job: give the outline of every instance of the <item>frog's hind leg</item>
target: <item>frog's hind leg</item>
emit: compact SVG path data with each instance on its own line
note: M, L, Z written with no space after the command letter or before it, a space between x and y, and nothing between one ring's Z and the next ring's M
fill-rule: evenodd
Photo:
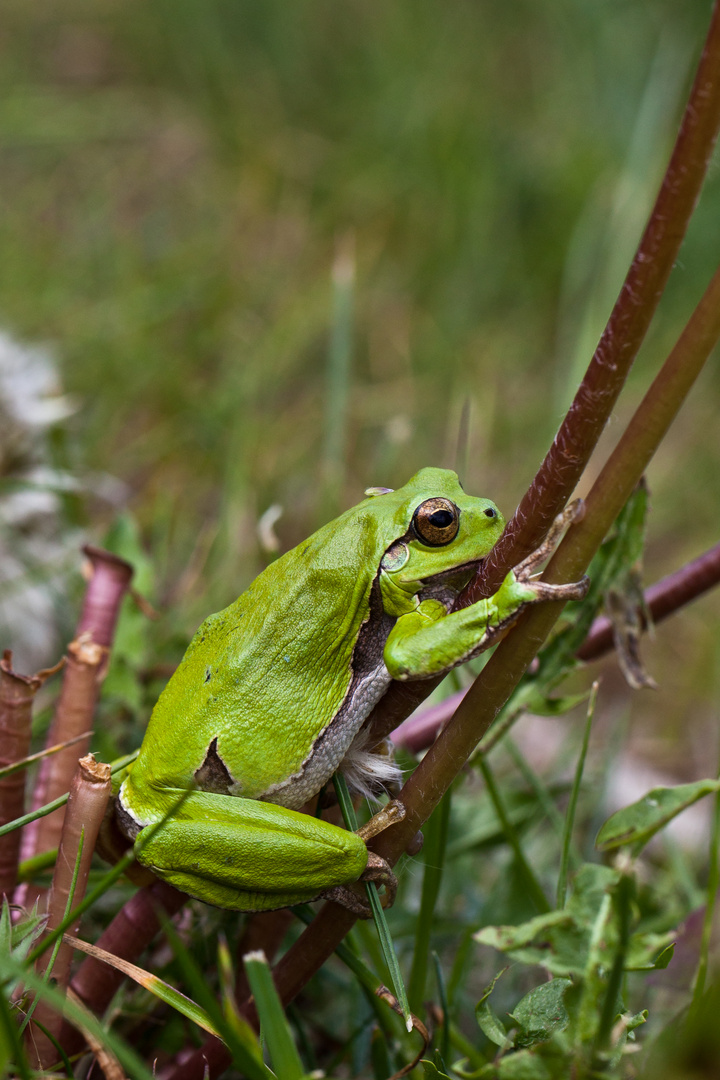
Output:
M210 904L237 910L271 910L314 899L331 887L356 881L363 873L369 860L366 846L360 836L329 823L274 804L205 792L195 791L186 796L174 814L172 798L177 792L164 792L168 816L162 823L141 829L134 844L138 861L179 889Z

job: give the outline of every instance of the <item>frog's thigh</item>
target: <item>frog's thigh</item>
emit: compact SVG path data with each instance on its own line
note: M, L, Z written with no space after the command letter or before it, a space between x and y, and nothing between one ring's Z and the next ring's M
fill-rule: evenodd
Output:
M241 910L271 909L310 899L332 886L357 880L367 864L367 850L362 840L355 834L324 821L274 804L196 791L185 799L177 817L171 818L144 844L142 830L138 837L138 859L176 887L208 902Z

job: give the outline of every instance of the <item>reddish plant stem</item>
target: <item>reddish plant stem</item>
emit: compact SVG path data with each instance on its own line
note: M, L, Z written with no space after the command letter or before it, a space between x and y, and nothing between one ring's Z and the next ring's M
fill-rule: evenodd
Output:
M720 334L720 274L718 270L678 342L653 383L587 497L585 519L570 528L543 576L547 581L560 582L578 580L646 468ZM451 722L445 727L404 786L400 796L406 811L406 818L379 835L370 846L393 865L445 793L497 715L552 628L564 605L560 602L548 602L525 611L511 633L505 637L461 703ZM354 916L332 904L327 904L313 922L275 967L276 985L284 1003L289 1002L345 936Z
M94 848L111 791L111 775L109 765L97 762L90 753L79 761L71 783L60 845L48 901L48 931L54 930L64 919L69 904L78 905L84 897ZM57 1060L57 1052L53 1044L39 1027L31 1024L28 1035L30 1053L36 1068L47 1068ZM58 989L64 991L67 986L73 952L72 947L62 942L57 952L51 978ZM62 1024L62 1015L41 1000L33 1017L57 1039ZM46 969L52 953L49 949L38 962L38 973L42 974ZM77 935L80 922L79 916L68 929L69 934ZM74 891L72 885L77 865Z
M97 941L99 947L133 963L150 944L161 927L157 912L162 909L170 918L180 910L188 898L164 882L156 881L151 885L142 888L127 901ZM83 961L71 982L71 988L84 1004L98 1015L102 1014L125 977L122 973L91 956ZM75 1029L66 1024L61 1034L61 1044L69 1055L78 1052L84 1044L84 1037Z
M605 426L652 319L668 279L700 193L720 124L720 5L716 0L706 41L674 149L650 218L606 327L573 402L542 465L504 533L460 599L458 607L495 593L508 570L535 549L573 492Z
M129 564L111 553L89 546L82 549L88 557L92 568L75 639L68 647L68 659L60 695L46 742L50 746L70 740L92 728L94 711L101 684L107 669L107 661L122 600L132 578L133 570ZM67 792L79 758L87 753L91 735L41 762L33 798L33 809L37 808ZM22 841L22 857L26 859L58 846L65 812L64 807L28 825Z
M551 582L575 581L584 571L650 461L720 335L720 270L717 271L676 345L636 411L627 428L587 496L585 517L569 530L544 573L544 579ZM406 819L379 836L376 849L387 858L397 859L403 837L408 843L493 720L552 627L563 607L556 602L533 606L523 615L512 633L505 638L467 694L450 724L445 728L408 781L401 796L407 812Z
M691 562L649 587L645 593L645 603L653 624L657 624L720 583L720 543ZM441 727L451 718L467 692L464 690L451 695L439 704L426 709L399 726L391 736L394 744L415 753L425 750L433 741ZM578 659L587 662L599 659L614 648L613 629L611 621L605 616L600 616L593 622L587 637L576 654ZM643 629L647 628L643 617Z
M508 569L530 553L544 537L552 521L570 498L611 412L658 303L700 191L720 125L720 0L716 0L705 44L671 159L647 226L604 333L572 405L532 485L490 556L481 563L476 576L457 600L455 607L464 607L497 590ZM440 678L404 685L393 683L369 720L378 742L420 705L439 683Z
M112 645L122 600L129 587L134 571L132 566L117 555L92 545L86 545L81 549L90 562L92 571L84 599L81 615L76 631L76 638L88 632L98 644L108 648Z
M573 407L531 489L512 521L494 566L484 567L486 595L499 586L507 569L534 548L572 492L612 408L659 300L698 194L720 120L718 73L720 69L720 21L716 4L708 38L676 147L658 200L619 299ZM483 704L479 718L470 704L465 707L475 734L468 747L460 747L468 725L450 725L462 733L444 740L447 770L442 768L437 754L427 768L420 766L406 786L412 808L408 828L395 827L379 838L378 848L394 860L408 844L410 836L433 809L476 742L490 723L535 653L539 641L531 626L533 611L523 622L529 625L524 634L521 627L502 644L484 672L484 686L473 696ZM352 914L330 903L276 967L276 981L284 1002L290 1001L341 940L354 921ZM384 699L382 712L391 718L378 725L393 726L433 689L426 683L419 693L397 686ZM530 511L535 511L539 495L543 496L544 514L528 529ZM193 1069L177 1069L172 1080L201 1074ZM558 605L545 605L550 611L545 620L549 627L556 618ZM209 1075L216 1075L228 1062L227 1055L222 1063L214 1063ZM514 663L503 655L514 647Z
M678 343L658 375L588 496L585 520L570 529L544 576L551 581L572 581L583 573L656 449L720 334L720 270L715 276ZM545 603L529 610L498 648L448 724L405 785L401 795L407 818L378 836L372 847L392 864L398 859L449 787L519 681L562 610L563 603ZM274 968L275 982L283 1003L289 1003L331 954L354 923L354 915L330 902ZM170 1080L193 1080L204 1075L217 1076L230 1062L226 1051L217 1045L204 1074L198 1055L175 1070ZM396 718L416 696L405 687L392 687L383 703ZM716 5L711 32L720 60L720 22ZM572 423L582 424L582 411L575 409ZM243 1012L252 1023L254 1013L248 1004ZM601 377L603 365L595 366L596 377ZM570 492L563 495L559 510ZM374 730L382 730L382 719ZM562 475L567 482L567 468Z
M15 672L12 667L12 653L7 649L0 661L0 769L24 760L28 755L31 736L32 707L36 692L50 675L57 671L58 667L27 676ZM24 800L26 771L22 769L0 780L0 825L6 824L24 814ZM16 885L21 833L17 830L0 839L0 893L10 897Z

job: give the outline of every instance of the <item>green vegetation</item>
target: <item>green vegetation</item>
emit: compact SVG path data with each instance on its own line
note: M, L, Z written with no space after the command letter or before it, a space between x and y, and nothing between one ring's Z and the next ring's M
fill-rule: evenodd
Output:
M493 497L510 518L572 399L622 282L663 173L710 16L707 0L548 0L544 3L323 0L61 0L51 5L5 0L0 41L0 325L20 341L49 344L78 411L49 431L46 460L78 483L60 491L59 531L100 543L134 563L141 605L126 597L97 715L93 751L107 762L138 747L151 704L201 618L232 600L274 553L266 510L282 507L276 530L283 551L372 485L399 485L424 464L456 466L468 491ZM400 864L398 902L386 915L413 1011L429 1026L432 1042L412 1077L607 1078L715 1076L718 985L711 937L720 820L717 773L718 595L665 623L641 651L662 692L628 690L611 658L585 723L593 669L579 669L573 658L608 591L633 597L644 558L646 582L675 569L716 541L720 501L717 364L709 366L648 470L651 509L639 489L591 566L591 594L572 608L497 722L517 725L461 775L428 819L424 853ZM392 983L372 924L359 923L283 1016L259 950L284 952L303 932L299 917L266 924L191 902L135 962L194 999L184 1003L160 980L124 981L102 1024L71 1001L67 1014L126 1076L184 1076L182 1057L218 1030L236 1062L226 1075L384 1078L411 1061L423 1042L372 990ZM581 494L587 490L717 267L720 184L717 151L670 284ZM30 1077L12 993L23 985L53 1012L59 992L32 968L41 928L33 915L13 925L5 908L0 918L0 1073ZM137 888L96 862L79 936L94 942ZM56 617L62 639L71 640L83 587L76 565ZM24 487L23 470L0 436L0 496ZM248 1026L247 979L256 995L262 1038ZM36 750L48 721L47 698L38 700ZM694 803L684 834L665 828ZM464 673L449 677L438 697L469 683ZM44 885L42 859L26 873ZM715 799L714 817L690 817Z

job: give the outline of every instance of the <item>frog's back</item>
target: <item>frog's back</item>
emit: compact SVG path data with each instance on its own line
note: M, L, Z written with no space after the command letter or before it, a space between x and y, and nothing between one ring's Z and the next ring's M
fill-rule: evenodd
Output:
M358 513L345 515L351 528L339 528L342 518L321 530L269 566L231 606L209 617L197 631L180 665L155 706L133 775L133 786L185 787L195 779L230 794L256 798L272 790L301 768L316 739L341 708L353 678L352 658L361 626L368 616L371 590L383 545L371 516L357 521ZM365 568L348 575L348 565Z

